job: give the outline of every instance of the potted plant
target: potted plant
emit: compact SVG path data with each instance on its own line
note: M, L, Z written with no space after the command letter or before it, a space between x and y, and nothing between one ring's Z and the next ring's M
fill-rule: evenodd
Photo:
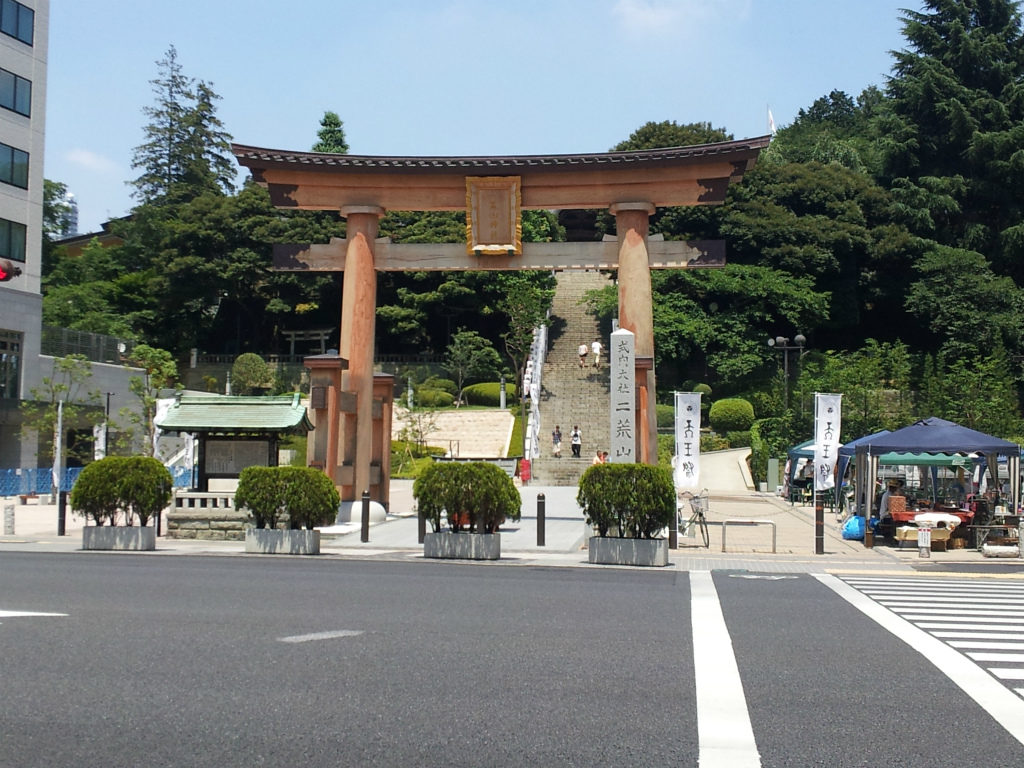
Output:
M83 469L70 494L72 510L92 520L94 524L83 527L83 550L127 550L138 551L155 550L156 528L146 524L170 503L172 482L170 473L159 460L151 457L107 457L88 465Z
M600 464L591 466L580 479L577 501L586 516L587 523L596 529L597 535L589 539L589 559L590 563L650 566L668 566L668 541L660 535L670 524L675 511L675 492L670 471L666 468L641 464Z
M412 491L421 517L430 523L432 530L424 536L424 557L434 558L495 560L500 558L500 525L508 518L519 520L521 512L521 498L511 478L502 468L487 462L444 462L431 464L415 480Z
M320 554L320 533L315 527L333 522L337 514L340 498L336 488L324 473L314 468L285 466L277 467L254 467L242 469L234 499L236 509L247 509L253 518L254 526L247 528L245 534L245 552L250 553L277 554Z

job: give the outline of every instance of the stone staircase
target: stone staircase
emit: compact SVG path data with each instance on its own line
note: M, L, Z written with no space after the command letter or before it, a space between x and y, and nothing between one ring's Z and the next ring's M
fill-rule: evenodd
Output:
M532 467L532 482L557 486L574 486L591 463L596 451L609 449L609 375L607 361L609 338L601 335L598 322L581 302L586 292L609 286L610 279L598 271L564 271L558 273L556 295L553 299L549 349L543 370L540 410L541 450ZM588 350L587 368L580 370L577 349L582 342L588 345L599 337L603 346L600 370L591 367L592 357ZM573 425L579 425L583 442L580 459L573 459L569 440ZM556 425L560 426L562 434L562 458L552 457L550 436Z

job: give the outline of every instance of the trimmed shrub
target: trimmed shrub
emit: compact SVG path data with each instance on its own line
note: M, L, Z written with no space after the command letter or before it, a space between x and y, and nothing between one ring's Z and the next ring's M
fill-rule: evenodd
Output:
M340 502L340 498L336 488L324 473L315 468L286 466L272 467L251 466L242 470L235 496L236 509L247 509L253 517L256 528L276 528L280 517L287 513L290 527L294 529L305 527L311 529L334 521Z
M511 478L498 466L485 462L436 462L424 470L414 481L413 496L416 501L420 517L430 522L433 532L441 532L443 512L451 529L456 532L495 533L506 518L519 520L521 512L521 497Z
M467 405L494 407L500 407L500 382L484 382L463 387L463 399ZM516 403L516 387L510 382L506 382L506 405Z
M170 501L173 481L170 473L159 460L151 457L106 457L84 467L71 492L70 499L72 510L94 520L96 525L117 525L119 512L124 525L133 526L137 516L140 525L145 526L150 518L160 513Z
M436 376L430 376L419 385L418 389L440 390L449 393L454 397L457 393L458 389L457 385L453 380Z
M454 404L454 395L443 390L437 389L419 388L415 393L415 401L418 406L423 407L448 407Z
M243 353L236 358L232 366L231 373L232 390L234 394L247 395L272 385L274 376L274 372L270 365L263 360L257 353Z
M580 480L577 501L587 518L587 523L596 527L600 536L606 537L612 527L617 527L620 536L630 538L654 538L670 524L676 509L675 491L670 471L663 467L640 464L598 464L587 469Z
M735 398L727 398L716 401L711 407L709 413L709 421L713 430L721 434L731 431L745 431L749 430L754 420L754 413L753 406L746 400Z

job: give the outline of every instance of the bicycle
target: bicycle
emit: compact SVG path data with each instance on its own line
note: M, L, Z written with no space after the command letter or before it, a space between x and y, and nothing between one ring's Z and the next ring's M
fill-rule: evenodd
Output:
M709 547L709 533L706 515L709 509L709 498L707 488L699 494L694 494L688 491L679 492L677 498L677 528L680 535L695 536L694 530L699 531L704 547ZM683 501L689 502L691 513L689 518L684 520ZM695 530L692 526L696 526Z

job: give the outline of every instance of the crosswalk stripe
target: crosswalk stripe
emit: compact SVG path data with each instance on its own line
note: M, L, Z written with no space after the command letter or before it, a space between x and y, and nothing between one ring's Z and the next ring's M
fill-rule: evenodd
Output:
M899 611L900 615L916 623L935 621L968 623L973 622L983 623L987 625L1014 624L1021 624L1023 620L1019 617L1014 617L983 615L946 615L939 613L930 614L926 613L919 614L911 612Z
M1024 653L1002 653L980 652L971 652L966 654L975 661L986 662L1020 663L1024 663Z
M1020 582L1006 581L1002 582L996 581L974 582L952 582L947 579L932 579L912 577L844 577L843 580L851 584L891 585L904 586L952 586L956 588L967 589L971 588L982 589L1004 589L1012 591L1020 588Z
M1009 632L973 632L951 631L937 631L934 633L936 637L953 639L968 639L1009 640L1024 640L1024 628L1022 631L1017 633Z
M992 650L1020 650L1024 651L1024 642L977 641L963 640L954 640L949 643L950 646L960 649L974 648Z
M1018 668L989 668L989 671L1001 679L1008 680L1024 680L1024 669Z
M814 574L815 578L885 629L906 643L944 674L992 716L1013 737L1024 745L1024 700L994 677L983 673L979 667L958 650L938 638L943 635L963 636L963 639L983 639L971 633L942 632L928 633L872 598L866 588L864 592L854 585L829 574ZM1008 637L985 637L984 639L1017 639L1016 634Z
M967 624L936 622L922 622L910 617L904 617L923 629L973 631L980 631L982 632L1003 630L1007 628L1001 625L985 624ZM1024 640L1024 634L1022 634L1020 639Z
M690 571L689 578L691 597L691 609L699 749L698 763L703 768L760 768L761 764L733 646L710 571Z
M865 590L880 602L895 601L906 603L935 602L943 604L997 604L1019 606L1024 605L1024 598L1000 598L984 599L973 597L947 597L921 596L909 594L903 594L887 596L878 596L869 590Z
M1005 611L996 608L978 609L950 608L942 607L942 614L947 615L973 617L971 616L994 617L1006 617L1017 620L1024 617L1024 611L1009 610ZM913 605L915 606L900 609L901 615L915 615L937 609L930 606L925 606Z

